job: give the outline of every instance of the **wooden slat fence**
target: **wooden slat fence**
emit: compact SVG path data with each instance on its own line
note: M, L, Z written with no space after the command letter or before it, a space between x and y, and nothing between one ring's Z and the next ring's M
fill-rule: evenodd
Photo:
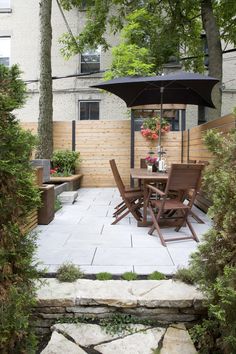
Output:
M84 176L82 182L82 186L87 187L107 187L115 185L109 164L109 159L115 158L125 184L129 184L130 154L130 120L100 120L98 121L76 121L76 129L75 133L76 143L76 151L80 152L82 160L80 171ZM167 160L169 164L173 162L181 162L181 152L183 143L183 163L189 160L210 160L211 156L204 144L202 138L204 132L208 129L216 129L225 133L235 126L236 120L234 115L228 115L215 120L193 128L188 131L183 132L183 141L181 132L173 132L163 135L162 142L164 149L167 153ZM72 122L58 121L54 121L53 125L54 141L54 149L72 149ZM135 134L135 167L138 167L140 163L140 158L144 158L152 146L155 150L157 142L152 143L144 139L138 130ZM22 127L32 130L33 134L37 132L37 123L26 123L22 122Z
M210 161L212 156L210 152L207 149L203 141L203 136L206 131L210 129L220 131L224 134L230 131L231 129L236 127L236 117L232 114L230 114L211 121L199 126L197 126L189 130L184 132L183 137L183 148L184 162L188 162L188 157L190 161L191 160L203 160Z
M82 160L80 171L84 176L82 182L82 186L87 187L102 187L115 186L109 163L109 159L115 159L119 168L120 173L125 184L129 184L130 176L129 177L130 161L130 120L110 121L104 120L98 121L76 121L76 151L80 152ZM54 121L53 126L54 150L61 149L67 149L71 150L72 146L72 122L64 122ZM167 153L168 162L181 161L181 132L171 132L162 137L163 146ZM151 147L156 148L157 142L152 143L144 139L139 132L135 132L135 166L138 167L140 159L146 156ZM22 122L21 124L24 129L28 129L35 133L37 132L37 123L32 123Z

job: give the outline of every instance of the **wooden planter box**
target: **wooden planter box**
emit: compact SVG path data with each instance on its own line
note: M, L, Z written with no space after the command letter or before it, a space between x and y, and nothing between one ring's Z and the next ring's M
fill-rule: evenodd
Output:
M74 191L80 188L81 180L83 176L82 174L78 174L67 177L51 177L50 180L51 183L55 183L55 184L67 182L69 183L69 191Z
M26 219L26 223L20 227L21 230L23 234L27 234L35 228L37 227L38 223L38 212L36 208L35 210L31 211L28 215Z

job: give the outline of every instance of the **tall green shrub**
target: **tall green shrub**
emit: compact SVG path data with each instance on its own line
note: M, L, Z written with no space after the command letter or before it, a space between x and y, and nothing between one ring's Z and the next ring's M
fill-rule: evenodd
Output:
M213 131L208 131L205 137L205 143L214 156L213 161L207 169L204 178L204 187L209 196L212 201L212 205L209 210L209 214L212 218L213 222L213 227L205 236L205 242L199 246L198 250L192 257L191 266L191 270L196 281L204 292L206 296L208 309L208 318L201 325L197 325L192 331L193 337L198 344L200 353L205 354L236 354L236 240L236 130L234 129L225 137L220 133Z
M25 221L27 214L39 205L39 194L34 185L32 171L29 161L35 143L35 139L30 132L23 131L11 112L15 109L21 107L25 101L26 93L25 85L19 77L20 73L18 66L13 66L9 69L0 64L0 353L33 353L35 341L29 325L29 318L35 297L35 288L34 281L37 277L36 267L32 265L35 248L35 236L23 234L21 226Z

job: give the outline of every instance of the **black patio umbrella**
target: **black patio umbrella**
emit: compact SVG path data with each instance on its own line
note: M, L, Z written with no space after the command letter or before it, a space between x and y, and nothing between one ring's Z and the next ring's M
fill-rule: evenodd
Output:
M212 89L219 80L215 78L194 73L190 73L182 71L177 72L165 75L150 77L123 77L100 83L101 84L90 86L92 87L99 88L110 92L118 96L126 102L127 107L155 104L161 104L160 115L160 120L162 120L163 114L162 104L189 104L205 106L215 108L211 98ZM159 145L161 145L161 128L160 126L159 137Z

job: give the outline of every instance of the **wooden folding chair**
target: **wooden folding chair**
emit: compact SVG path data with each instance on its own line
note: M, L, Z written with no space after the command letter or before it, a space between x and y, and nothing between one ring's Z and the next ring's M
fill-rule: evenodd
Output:
M142 219L142 215L140 211L140 209L143 205L143 192L139 189L126 189L121 178L114 159L109 161L115 181L120 193L122 200L122 202L115 207L115 211L113 215L116 218L114 222L112 222L112 226L118 222L130 213L132 214L137 221L141 221Z
M201 177L201 172L205 165L197 164L172 164L166 187L164 192L152 185L148 185L149 190L148 201L148 205L152 219L153 225L148 233L152 235L155 229L156 229L161 241L162 245L166 247L166 242L170 241L188 239L193 239L198 242L198 238L188 218L197 193L200 187ZM178 232L183 225L187 224L191 232L192 236L178 237L165 239L161 231L160 225L163 220L166 222L170 222L170 226L176 225L176 221L179 221L175 231ZM185 205L183 198L186 193L186 191L191 189L192 191L191 199ZM173 200L169 198L169 192L176 191L176 196ZM159 196L158 200L150 199L154 191Z
M195 219L198 222L196 223L204 224L204 221L195 213L194 213L191 209L190 214L194 220ZM206 166L210 163L209 162L204 160L205 161L201 160L198 161L194 160L189 160L189 163L195 163L202 164L202 165ZM191 196L192 192L190 189L187 193L186 198L187 200L191 199ZM200 192L199 190L198 194Z

